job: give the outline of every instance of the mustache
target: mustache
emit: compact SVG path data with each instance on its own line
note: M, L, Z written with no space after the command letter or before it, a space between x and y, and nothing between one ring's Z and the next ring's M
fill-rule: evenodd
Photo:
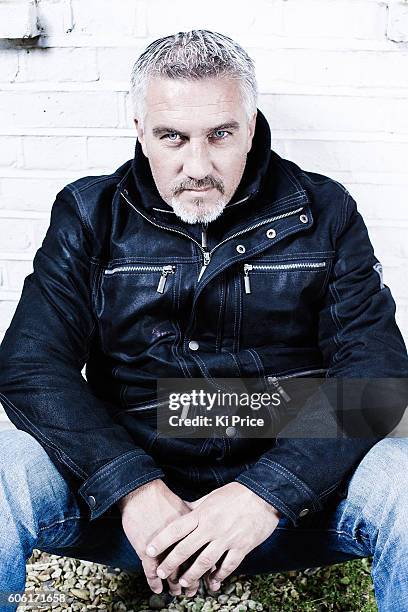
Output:
M184 191L190 189L201 189L209 187L215 188L219 190L221 194L224 194L225 189L222 181L220 181L209 175L202 179L193 180L191 179L187 179L183 181L177 186L173 188L173 196L177 196Z

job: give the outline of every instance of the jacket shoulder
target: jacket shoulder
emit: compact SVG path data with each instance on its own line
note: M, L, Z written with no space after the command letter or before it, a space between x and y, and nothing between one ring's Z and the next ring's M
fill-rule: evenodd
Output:
M111 174L95 175L84 176L72 182L67 184L64 188L83 199L91 197L100 196L107 190L111 190L113 186L116 187L130 168L132 160L128 160L118 168Z
M67 197L75 201L77 209L83 223L87 228L94 243L95 257L103 257L103 253L105 249L112 221L115 194L120 183L127 173L131 166L132 160L128 160L111 174L86 176L78 179L64 186L56 197L65 201Z

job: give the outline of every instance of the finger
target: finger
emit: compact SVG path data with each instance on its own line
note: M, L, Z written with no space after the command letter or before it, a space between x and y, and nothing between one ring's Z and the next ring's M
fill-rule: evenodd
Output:
M215 580L211 580L210 574L214 573L218 567L214 564L210 569L204 576L204 581L207 588L207 590L218 591L221 585L221 584Z
M155 557L172 545L186 536L198 526L198 517L196 513L191 512L181 516L173 521L158 533L154 537L150 542L146 548L146 554L151 557Z
M157 575L161 578L165 578L175 571L179 567L194 555L198 551L197 556L200 552L200 548L203 548L208 542L208 537L200 536L198 529L186 537L173 548L162 560L158 566L157 571Z
M149 586L154 593L161 593L163 588L162 581L157 575L157 568L158 562L152 559L142 559L142 566Z
M198 587L193 590L186 590L185 595L187 597L192 597L196 595L198 588Z
M191 584L196 582L207 572L211 570L211 569L220 558L225 551L225 546L219 541L214 541L207 545L188 569L183 573L178 582L183 586L188 588Z
M180 586L178 582L179 568L178 569L169 576L168 575L167 581L169 586L169 590L172 595L181 595L182 591L182 587Z
M195 583L190 585L185 591L185 596L190 597L194 596L197 592L200 585L199 581L198 581Z
M235 570L243 560L245 556L242 552L236 549L230 549L216 571L209 575L209 580L221 582Z

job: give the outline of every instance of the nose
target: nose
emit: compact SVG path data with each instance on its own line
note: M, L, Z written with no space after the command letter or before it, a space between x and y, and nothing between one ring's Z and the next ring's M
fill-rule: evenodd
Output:
M185 148L185 156L183 166L184 173L190 178L198 180L204 178L212 173L212 163L210 158L210 154L206 145L202 143L190 143L190 146Z

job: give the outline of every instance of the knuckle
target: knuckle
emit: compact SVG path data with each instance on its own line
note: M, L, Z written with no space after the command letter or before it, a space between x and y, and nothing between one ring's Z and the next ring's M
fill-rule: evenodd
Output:
M208 555L202 555L198 560L198 562L201 567L208 568L212 567L213 563L213 559Z

